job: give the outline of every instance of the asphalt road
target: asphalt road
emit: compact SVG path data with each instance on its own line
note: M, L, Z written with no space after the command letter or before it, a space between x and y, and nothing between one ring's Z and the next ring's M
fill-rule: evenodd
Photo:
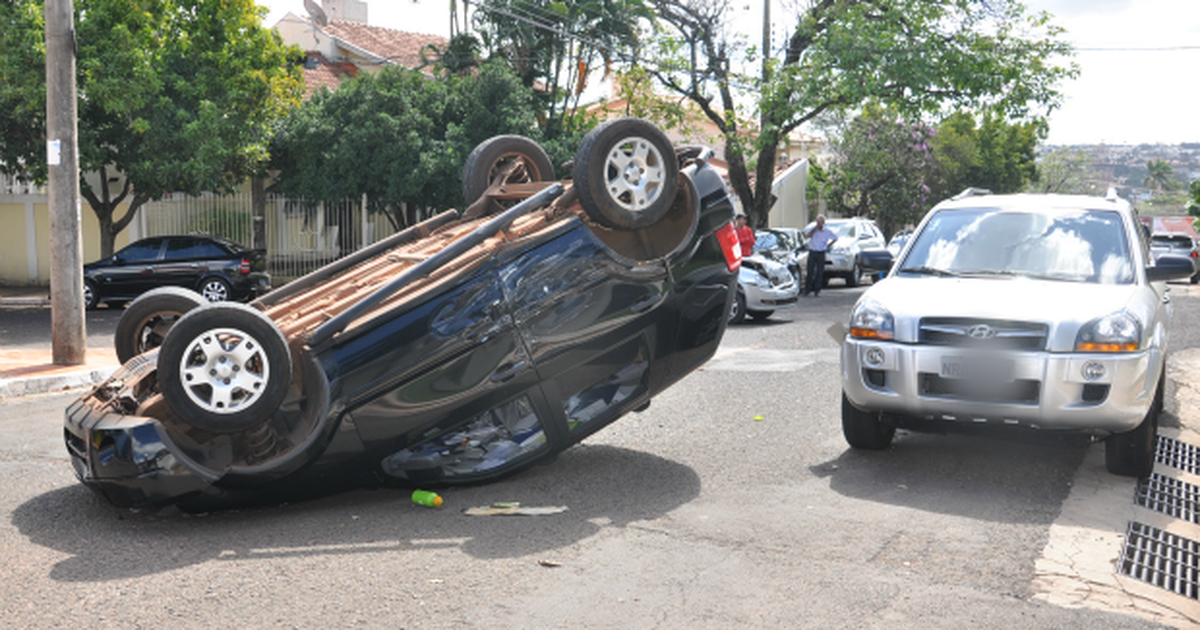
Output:
M1004 440L902 433L888 452L850 452L840 433L836 343L826 329L843 321L861 289L832 288L769 321L730 328L716 358L663 394L643 413L630 415L547 464L498 483L444 492L445 508L420 508L398 491L357 491L297 504L192 517L169 510L137 512L113 508L76 483L61 442L61 411L76 394L27 397L0 402L0 512L0 627L96 627L683 628L780 627L817 628L1152 628L1157 623L1121 614L1053 606L1035 598L1034 567L1082 463L1096 444L1037 436ZM535 517L468 517L460 510L499 501L570 508L563 514ZM1178 295L1174 347L1200 346L1200 336L1184 325L1200 316L1200 299ZM0 319L0 342L11 343L12 323Z

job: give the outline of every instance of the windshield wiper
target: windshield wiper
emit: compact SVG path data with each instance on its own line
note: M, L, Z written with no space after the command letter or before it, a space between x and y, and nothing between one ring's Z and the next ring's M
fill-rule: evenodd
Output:
M926 266L904 267L898 271L903 272L927 275L932 275L942 277L957 277L961 275L959 273L944 269Z

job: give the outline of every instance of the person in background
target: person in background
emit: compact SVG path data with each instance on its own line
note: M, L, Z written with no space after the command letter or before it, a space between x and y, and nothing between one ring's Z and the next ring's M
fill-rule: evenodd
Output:
M825 227L826 216L818 214L814 227L804 235L809 239L809 252L806 273L807 278L802 294L806 295L811 292L816 297L822 289L826 254L829 248L838 238L834 232Z
M747 217L743 214L736 215L736 231L741 248L742 257L746 257L751 255L753 246L755 243L755 238L753 230L747 225Z

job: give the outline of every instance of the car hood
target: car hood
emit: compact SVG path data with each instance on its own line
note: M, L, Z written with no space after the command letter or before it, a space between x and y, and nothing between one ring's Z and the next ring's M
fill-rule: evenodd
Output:
M1146 335L1146 323L1154 319L1154 292L1147 287L1136 285L1111 285L1012 278L981 278L905 277L893 276L873 286L860 298L876 300L891 312L895 320L896 341L915 342L918 338L918 326L922 317L955 317L1045 323L1049 328L1049 350L1066 351L1073 348L1078 329L1096 318L1127 309L1141 320Z

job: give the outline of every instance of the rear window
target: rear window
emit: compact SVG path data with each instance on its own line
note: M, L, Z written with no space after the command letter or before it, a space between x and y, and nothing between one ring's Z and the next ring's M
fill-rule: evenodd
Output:
M1157 245L1169 246L1173 248L1181 248L1190 249L1193 244L1191 237L1181 234L1179 235L1154 235L1152 238L1152 244Z

